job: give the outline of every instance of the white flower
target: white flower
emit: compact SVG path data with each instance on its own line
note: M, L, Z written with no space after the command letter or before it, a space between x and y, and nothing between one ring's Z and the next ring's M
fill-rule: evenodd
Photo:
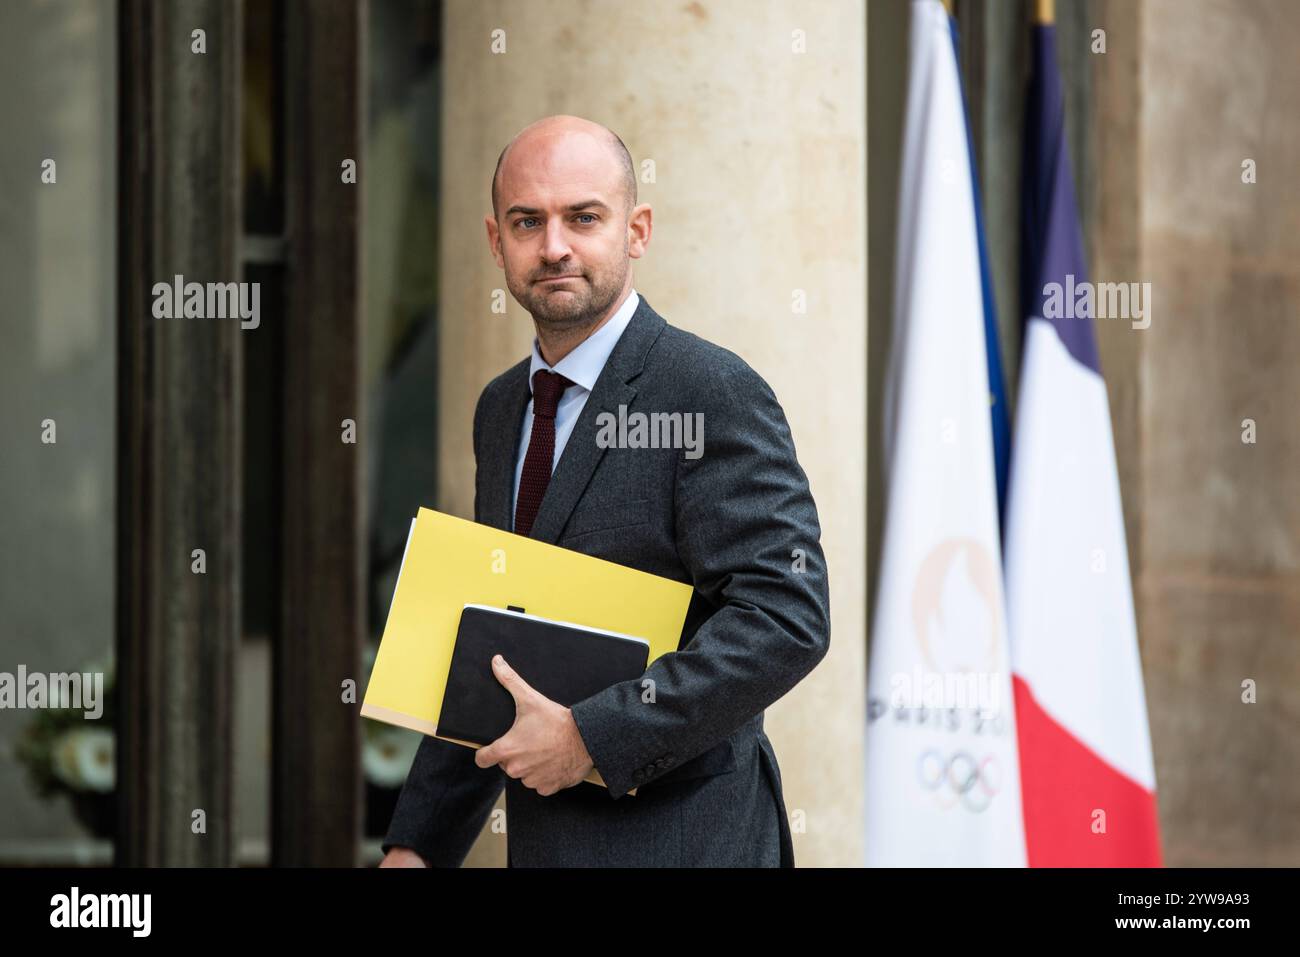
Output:
M404 729L386 725L378 725L369 731L364 738L362 758L365 777L371 784L386 788L396 788L401 786L407 775L419 746L421 735Z
M115 784L115 737L112 731L99 728L83 728L65 732L56 739L52 747L52 767L55 775L75 791L111 792Z

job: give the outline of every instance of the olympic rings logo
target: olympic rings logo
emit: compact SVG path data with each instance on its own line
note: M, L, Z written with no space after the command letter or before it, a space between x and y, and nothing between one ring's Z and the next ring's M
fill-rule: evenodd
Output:
M927 791L932 793L941 809L948 810L960 803L966 810L976 813L985 811L1001 788L1003 774L995 756L988 755L978 762L969 752L959 751L945 760L938 750L930 749L920 754L917 767L919 783Z

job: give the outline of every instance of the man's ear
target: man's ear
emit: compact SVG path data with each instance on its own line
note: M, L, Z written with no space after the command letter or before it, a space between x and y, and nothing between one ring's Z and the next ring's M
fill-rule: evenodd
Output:
M648 204L639 204L630 212L628 226L629 233L628 250L629 259L638 259L643 256L650 242L653 226L652 207Z
M500 235L498 225L494 216L490 215L485 216L485 222L490 251L499 268L504 269L504 261L500 246Z

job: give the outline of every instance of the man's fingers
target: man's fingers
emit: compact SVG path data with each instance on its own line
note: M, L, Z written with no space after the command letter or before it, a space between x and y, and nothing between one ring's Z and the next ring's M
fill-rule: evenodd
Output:
M493 656L492 665L497 680L510 692L515 701L516 707L528 700L535 692L509 665L500 654Z
M496 742L478 749L475 755L475 763L481 768L486 768L494 765L498 763L500 759L497 744L501 739Z
M504 762L508 761L512 756L512 748L507 748L507 741L509 737L509 733L476 750L475 761L480 768L486 768L499 764L503 770L507 770Z

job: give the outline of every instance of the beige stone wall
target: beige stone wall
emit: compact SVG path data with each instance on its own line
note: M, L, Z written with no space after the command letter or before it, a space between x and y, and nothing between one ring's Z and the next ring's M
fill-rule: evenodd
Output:
M1145 0L1140 4L1115 0L1097 5L1110 50L1093 65L1098 91L1094 124L1100 190L1093 258L1098 279L1148 281L1153 284L1153 325L1143 332L1115 323L1098 323L1111 392L1125 493L1167 863L1171 865L1295 865L1300 859L1300 559L1300 191L1300 117L1293 92L1300 88L1300 6L1289 0ZM1242 704L1242 681L1257 682L1257 704ZM1243 184L1241 163L1256 160L1258 183ZM1242 443L1244 419L1255 420L1256 443Z
M819 509L831 577L833 636L830 653L814 673L767 713L767 728L781 763L788 809L804 832L794 835L799 866L856 865L861 859L864 652L866 299L865 260L865 16L861 5L825 0L794 5L773 0L720 0L672 5L532 0L528 3L451 1L446 5L441 290L442 349L439 425L441 507L468 516L473 509L471 414L482 385L529 352L531 319L511 298L507 316L492 314L491 297L505 282L488 252L482 219L489 209L489 181L501 146L524 125L548 113L575 113L606 124L621 135L638 165L653 160L656 181L640 183L640 198L654 206L655 228L648 256L636 265L636 286L668 321L737 351L769 381L784 406ZM503 865L504 840L485 831L468 864ZM505 30L506 53L490 54L491 33ZM791 310L796 289L807 294L806 315ZM793 52L796 30L802 31L807 52Z

